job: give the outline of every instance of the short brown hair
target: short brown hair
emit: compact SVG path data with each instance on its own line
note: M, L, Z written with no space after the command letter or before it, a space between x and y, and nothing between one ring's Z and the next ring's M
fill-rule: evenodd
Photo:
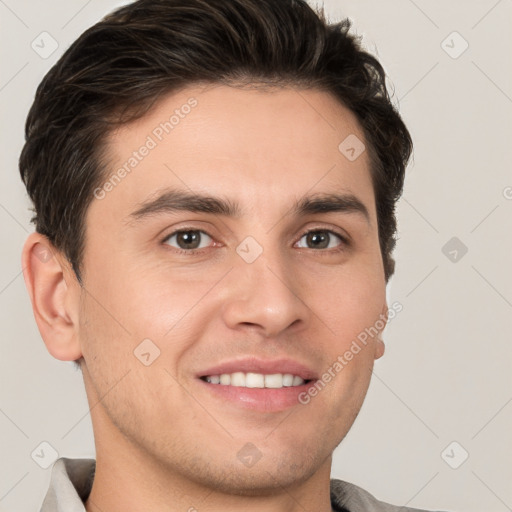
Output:
M332 24L326 21L323 8L316 12L303 0L139 0L114 11L81 35L48 72L39 86L26 123L26 141L20 157L20 172L34 207L33 221L38 232L45 235L70 261L79 282L85 241L85 216L95 188L99 186L107 173L105 155L107 136L114 126L134 120L144 115L165 95L196 83L287 85L320 89L331 93L355 114L363 130L371 159L371 172L376 202L380 245L386 281L395 272L392 254L396 241L395 205L402 192L406 166L412 150L412 142L408 130L391 102L385 83L385 73L380 63L362 48L359 39L349 33L350 23L348 19Z

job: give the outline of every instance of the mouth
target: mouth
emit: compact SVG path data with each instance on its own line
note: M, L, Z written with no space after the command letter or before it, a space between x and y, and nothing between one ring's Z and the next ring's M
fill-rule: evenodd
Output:
M278 373L268 374L248 372L225 373L218 375L207 375L199 378L204 381L211 384L225 386L229 386L247 388L260 388L277 389L301 386L310 383L313 379L303 379L302 377L288 373Z
M306 392L312 383L318 379L316 373L304 365L292 360L284 359L270 361L252 358L226 362L196 374L199 382L204 390L208 391L215 399L220 401L221 406L231 405L237 408L249 409L260 412L278 412L300 404L299 395Z

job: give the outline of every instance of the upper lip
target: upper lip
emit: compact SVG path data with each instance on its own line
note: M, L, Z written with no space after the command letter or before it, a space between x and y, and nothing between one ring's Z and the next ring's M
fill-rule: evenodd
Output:
M304 380L315 380L318 378L313 370L303 364L291 359L285 358L269 360L262 359L255 357L246 357L246 358L231 360L223 362L199 372L197 377L202 377L214 375L231 374L236 372L268 374L274 374L278 373L295 375L300 377Z

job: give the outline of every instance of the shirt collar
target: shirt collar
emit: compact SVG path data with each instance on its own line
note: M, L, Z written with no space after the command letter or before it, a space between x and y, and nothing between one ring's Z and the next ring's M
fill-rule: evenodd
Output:
M85 512L84 503L91 491L95 468L95 459L76 459L60 458L55 463L52 469L50 486L42 505L41 512Z

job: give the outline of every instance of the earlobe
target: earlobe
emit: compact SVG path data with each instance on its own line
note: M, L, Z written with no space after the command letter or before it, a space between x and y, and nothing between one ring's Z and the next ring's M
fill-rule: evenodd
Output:
M382 338L382 333L379 333L375 343L375 354L374 359L376 360L383 356L385 351L385 346L384 342Z
M22 266L25 282L31 301L35 319L40 333L50 354L60 360L78 360L82 355L78 334L78 305L79 295L72 281L72 274L66 264L66 260L62 257L45 236L38 233L31 233L24 244L22 255Z
M385 345L383 339L383 331L387 323L388 316L389 312L389 309L386 302L385 302L382 309L380 317L380 321L384 324L382 328L379 331L378 335L375 341L375 353L374 360L381 358L384 354L385 350Z

